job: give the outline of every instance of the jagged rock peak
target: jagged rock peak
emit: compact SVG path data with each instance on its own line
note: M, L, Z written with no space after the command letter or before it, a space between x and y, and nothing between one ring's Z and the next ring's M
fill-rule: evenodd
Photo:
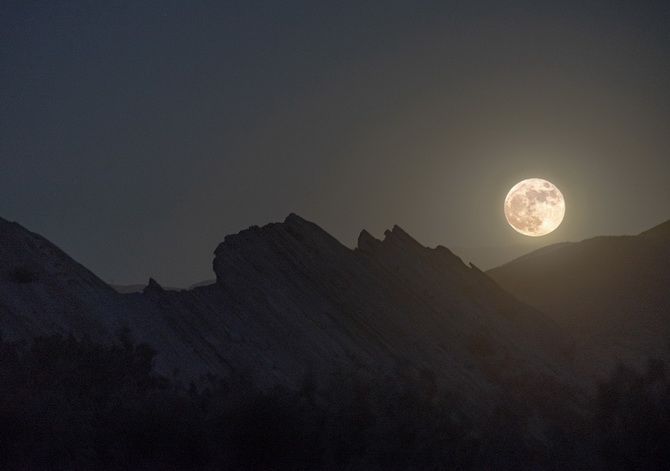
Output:
M151 293L160 293L164 292L164 291L163 287L155 280L156 279L150 278L148 283L146 287L142 290L144 294Z
M357 240L357 249L364 252L370 252L374 250L382 244L382 242L374 237L368 232L366 230L362 230Z
M286 224L299 225L307 224L311 224L311 223L295 213L291 212L284 220L285 225Z
M384 234L385 236L383 243L385 244L392 243L398 245L416 248L426 248L423 246L405 231L400 227L398 225L394 225L391 230L386 230Z
M226 235L215 251L215 255L227 248L236 247L242 244L247 244L251 241L258 243L264 240L266 241L280 237L280 234L288 234L297 240L305 242L326 239L331 242L336 240L316 224L305 219L294 213L290 213L282 222L274 222L261 226L254 225L237 233Z
M283 222L271 223L261 227L253 226L236 234L226 236L216 249L213 264L213 269L219 281L227 277L227 273L233 273L248 269L250 265L256 271L270 271L279 266L289 267L295 264L301 264L309 258L308 264L321 257L330 257L337 259L344 256L351 251L317 225L291 212Z
M412 253L417 256L435 256L439 260L451 266L457 266L463 268L468 268L461 259L447 248L441 245L439 245L434 248L425 247L400 227L395 224L390 230L386 230L384 234L385 236L383 242L377 239L364 230L360 234L358 238L357 249L361 252L375 255L407 252Z

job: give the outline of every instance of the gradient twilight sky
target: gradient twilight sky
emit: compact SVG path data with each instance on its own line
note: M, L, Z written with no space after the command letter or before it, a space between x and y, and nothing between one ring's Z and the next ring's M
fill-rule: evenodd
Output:
M44 235L104 279L118 283L142 282L152 275L164 284L181 286L211 277L212 250L227 234L299 213L352 247L362 227L380 237L385 229L397 223L423 243L494 250L520 245L529 250L540 245L602 234L636 233L670 218L670 6L669 2L413 1L115 1L3 1L0 9L0 215ZM557 185L568 201L565 221L555 233L540 239L523 238L507 225L501 206L510 186L527 177L544 177Z

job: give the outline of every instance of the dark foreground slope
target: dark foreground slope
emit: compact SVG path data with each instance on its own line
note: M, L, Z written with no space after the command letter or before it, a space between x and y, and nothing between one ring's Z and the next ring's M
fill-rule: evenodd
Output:
M581 359L576 362L592 374L609 372L614 362L619 360L638 366L650 356L667 358L670 338L670 220L636 236L598 237L580 242L559 244L541 249L488 272L490 276L511 293L549 315L579 340L576 350Z
M351 372L331 376L327 389L318 392L308 385L297 391L279 386L262 391L243 378L210 379L197 387L185 387L152 371L153 352L145 345L135 345L125 336L113 345L52 336L37 338L27 346L0 340L0 468L4 470L181 470L358 470L365 471L471 469L595 469L589 464L598 462L594 447L585 454L590 428L566 427L564 421L543 421L535 414L529 418L508 407L499 409L485 422L470 420L451 395L432 386L430 382L400 376L368 379ZM545 428L545 440L537 439L538 426Z

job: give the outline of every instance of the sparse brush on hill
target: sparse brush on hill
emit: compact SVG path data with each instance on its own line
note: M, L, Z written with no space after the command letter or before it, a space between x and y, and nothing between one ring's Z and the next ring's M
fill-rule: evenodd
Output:
M495 456L505 454L507 466L523 467L525 463L537 463L541 452L531 450L522 439L519 418L500 410L487 430L479 430L458 410L452 397L437 390L428 371L413 380L408 376L402 381L364 377L345 371L333 375L331 388L317 392L308 377L299 392L277 387L263 392L242 377L219 379L212 377L200 385L181 386L175 381L158 375L151 369L155 352L146 345L133 343L125 332L113 346L62 336L38 337L31 343L0 342L0 468L5 469L261 469L473 469L495 461Z
M455 412L437 398L429 400L425 394L408 386L375 385L341 377L329 397L315 397L307 383L301 392L277 388L261 392L243 378L220 380L210 377L206 385L183 388L151 371L154 351L146 345L133 343L125 334L115 345L103 345L70 337L55 336L36 338L31 344L0 342L0 464L3 469L308 469L402 469L412 466L436 470L446 463L466 469L477 451L477 442L470 436L468 423L457 419Z

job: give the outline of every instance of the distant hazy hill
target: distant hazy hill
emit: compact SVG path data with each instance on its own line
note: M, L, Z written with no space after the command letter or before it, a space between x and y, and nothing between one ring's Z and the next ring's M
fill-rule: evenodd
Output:
M616 359L638 363L648 355L667 356L670 343L670 220L636 236L598 237L575 243L557 244L538 250L488 272L499 284L522 300L543 311L579 338L579 349L584 366L592 362L594 369L607 370L603 366Z
M119 294L46 240L13 223L0 220L0 328L10 339L55 332L111 338L120 328L129 327L136 338L150 343L158 350L157 365L161 372L178 371L187 380L210 372L220 375L245 374L263 387L281 383L298 389L309 377L319 382L337 370L390 375L416 374L456 392L467 401L478 402L478 414L499 397L550 397L557 388L565 391L571 381L565 352L568 342L553 322L536 310L518 302L478 269L467 266L445 247L424 248L397 226L386 232L384 240L377 240L363 230L355 250L350 250L314 224L292 214L284 222L248 229L226 238L215 251L216 283L181 291L166 291L153 281L140 293Z
M538 247L537 241L531 241L532 245L524 244L501 246L473 246L467 247L463 246L455 247L449 247L453 252L466 262L471 262L481 269L486 270L491 269L525 254Z

